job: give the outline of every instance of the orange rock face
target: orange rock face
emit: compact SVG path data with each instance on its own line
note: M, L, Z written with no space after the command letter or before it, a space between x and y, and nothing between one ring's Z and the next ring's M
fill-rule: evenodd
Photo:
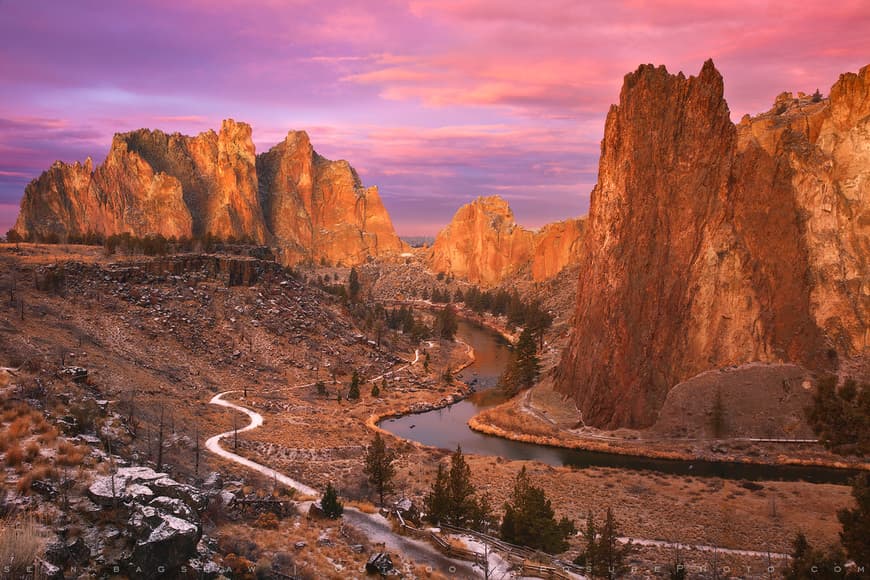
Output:
M115 136L107 160L94 171L90 159L83 165L57 163L27 186L15 230L25 237L35 239L77 237L93 234L104 236L127 232L139 237L154 234L180 238L200 237L208 234L223 239L249 240L261 244L278 244L285 264L324 258L332 263L356 264L369 257L403 248L375 188L363 188L355 171L346 161L329 162L314 152L305 133L291 132L286 140L263 155L256 156L250 125L225 119L219 133L210 130L194 137L143 129Z
M294 263L306 258L333 263L355 264L364 261L367 256L400 251L405 247L396 234L388 214L381 201L376 187L363 187L355 170L345 161L331 161L322 157L315 152L306 133L291 131L285 140L257 158L257 169L261 179L260 190L269 228L274 234L285 253L285 262Z
M556 375L557 390L574 398L587 425L645 427L653 423L670 387L705 370L752 361L796 363L811 369L834 370L851 359L869 356L870 286L867 261L870 254L870 68L840 78L827 101L781 95L772 111L732 125L723 95L723 79L708 60L698 77L668 74L664 67L643 66L626 76L619 103L608 112L597 184L592 195L583 252L573 333Z
M430 268L436 271L453 274L483 286L493 286L526 267L531 267L535 280L541 280L554 276L569 263L577 259L583 220L571 220L547 225L538 234L525 229L515 223L513 214L507 202L498 196L480 197L459 209L448 226L437 235L429 260Z

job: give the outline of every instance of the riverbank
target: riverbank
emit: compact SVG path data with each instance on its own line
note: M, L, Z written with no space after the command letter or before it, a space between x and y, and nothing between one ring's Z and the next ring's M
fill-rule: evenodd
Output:
M870 471L870 464L857 458L851 461L827 452L819 444L783 442L761 442L742 439L643 439L643 431L587 433L563 427L554 421L549 421L530 404L530 393L526 392L503 404L483 411L468 420L468 427L475 432L515 441L557 448L663 460L716 462L726 464L738 463L756 465L810 467L856 471Z

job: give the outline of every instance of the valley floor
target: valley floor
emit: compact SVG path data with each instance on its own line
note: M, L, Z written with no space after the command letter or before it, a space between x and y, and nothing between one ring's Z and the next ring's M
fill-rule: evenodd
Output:
M16 301L3 300L0 310L0 365L20 369L15 382L44 384L59 402L67 395L108 401L108 407L126 416L128 401L134 401L140 436L124 450L142 461L154 460L153 441L159 408L165 408L174 436L165 456L179 476L192 471L193 453L190 442L246 426L247 418L236 411L208 404L218 392L235 391L228 399L263 415L263 426L222 440L223 446L319 491L332 482L347 500L367 501L375 497L362 474L364 448L372 438L372 418L454 400L467 392L462 383L445 384L440 371L467 360L465 345L438 340L423 348L431 357L428 371L420 364L408 366L419 346L400 335L388 335L377 348L371 334L359 329L340 304L304 282L267 277L253 286L230 286L198 272L142 276L135 273L137 259L104 258L99 251L70 250L68 255L38 249L19 254L9 246L0 246L1 297L16 294ZM740 482L604 468L573 469L490 457L468 456L476 486L491 496L497 511L508 496L516 473L525 465L533 481L545 489L557 513L582 522L590 509L599 520L611 506L625 536L648 540L631 559L634 564L649 572L678 558L693 566L727 565L749 577L762 577L768 560L757 556L666 547L656 541L785 554L799 529L816 545L834 543L839 529L835 511L852 503L848 487L797 482L767 482L751 487ZM434 478L436 467L452 450L435 449L390 437L387 443L399 452L395 495L420 501ZM303 535L314 538L327 526L290 518L263 536L262 545L287 546ZM340 548L316 548L312 545L293 556L310 566L328 566L327 557L358 569L365 558ZM403 368L382 383L379 397L371 397L372 382L364 383L357 403L344 399L353 369L370 378ZM241 481L257 481L249 469L204 453L202 471L213 468ZM47 267L71 259L61 290L39 289ZM88 368L90 382L84 389L57 375L59 367L72 364ZM255 534L249 523L224 521L212 533L217 536ZM434 576L410 562L405 568L409 575ZM566 557L574 558L582 544L574 537ZM323 575L343 578L337 568ZM326 395L313 385L322 381ZM15 477L7 471L7 488Z

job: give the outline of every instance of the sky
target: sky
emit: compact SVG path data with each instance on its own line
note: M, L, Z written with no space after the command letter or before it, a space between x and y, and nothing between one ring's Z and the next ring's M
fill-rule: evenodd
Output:
M95 0L0 0L0 233L12 226L25 185L55 161L104 160L113 134L143 127L193 134L219 127L223 117L251 123L258 152L266 151L292 129L307 129L318 153L333 159L348 159L367 185L377 185L400 235L434 235L461 205L480 195L500 194L510 202L519 223L531 227L585 213L597 174L597 163L606 112L617 99L624 75L643 63L664 64L670 71L697 74L706 58L712 58L725 79L725 93L734 119L767 110L781 91L827 92L839 75L870 64L870 2L859 0L787 2L728 0L595 1L563 0L311 0L138 0L134 2Z

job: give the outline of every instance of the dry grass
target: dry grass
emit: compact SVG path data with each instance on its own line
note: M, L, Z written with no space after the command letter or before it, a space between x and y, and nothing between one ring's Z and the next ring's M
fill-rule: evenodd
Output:
M89 450L85 447L79 447L65 440L58 445L56 461L57 465L65 467L74 467L80 465L87 454Z
M0 520L0 569L11 578L25 577L28 568L42 551L45 541L39 532L33 520L28 518L18 518Z
M534 437L552 437L557 435L557 430L552 426L539 420L532 416L519 410L515 406L515 400L508 403L486 410L476 417L478 421L492 425L511 432L518 433Z
M15 467L21 465L24 458L24 452L19 443L16 441L9 444L5 454L5 462L8 467Z
M378 508L372 503L367 501L361 500L354 500L350 501L346 501L345 504L346 506L355 508L359 510L360 512L368 514L373 514L378 512Z
M36 441L32 441L26 445L25 450L25 461L32 463L39 457L41 447Z

